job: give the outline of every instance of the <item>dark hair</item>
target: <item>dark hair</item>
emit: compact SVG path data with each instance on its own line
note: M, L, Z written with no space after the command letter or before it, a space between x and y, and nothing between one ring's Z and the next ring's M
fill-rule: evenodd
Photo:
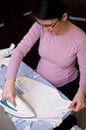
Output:
M56 18L61 19L62 15L66 12L67 12L67 8L64 2L61 1L63 0L35 0L34 6L32 12L35 17L42 20L52 19Z

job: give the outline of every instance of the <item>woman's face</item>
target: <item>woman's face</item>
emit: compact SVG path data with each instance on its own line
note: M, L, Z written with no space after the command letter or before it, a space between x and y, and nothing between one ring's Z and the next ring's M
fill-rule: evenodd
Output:
M63 18L65 17L60 18L62 19L56 19L58 18L53 19L45 20L36 19L37 23L41 25L42 25L44 31L46 32L47 31L51 33L52 34L60 34L63 30L64 32L64 28L65 24L64 23L68 20Z

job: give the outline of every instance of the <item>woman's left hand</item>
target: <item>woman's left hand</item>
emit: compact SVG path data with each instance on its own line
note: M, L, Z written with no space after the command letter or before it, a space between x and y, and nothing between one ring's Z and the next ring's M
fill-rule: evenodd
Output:
M71 109L76 112L77 112L86 107L86 93L84 89L80 88L79 89L74 98L70 106L68 107Z

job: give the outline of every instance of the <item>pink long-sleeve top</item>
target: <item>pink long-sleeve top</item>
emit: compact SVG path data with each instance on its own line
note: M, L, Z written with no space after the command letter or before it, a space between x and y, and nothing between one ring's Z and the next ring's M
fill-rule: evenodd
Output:
M38 39L39 38L40 38L40 42L38 50L40 57L40 59L37 68L37 72L46 79L57 87L59 87L66 84L67 83L72 81L77 77L78 73L78 71L75 66L75 60L77 56L79 66L80 76L80 87L86 88L86 34L81 29L76 26L75 26L68 32L62 35L60 35L52 34L48 32L44 32L42 26L35 22L31 28L21 41L17 46L15 49L13 54L12 54L10 62L7 70L6 79L13 79L15 80L21 61L26 54L30 51L31 47L35 44ZM32 58L33 62L35 61Z

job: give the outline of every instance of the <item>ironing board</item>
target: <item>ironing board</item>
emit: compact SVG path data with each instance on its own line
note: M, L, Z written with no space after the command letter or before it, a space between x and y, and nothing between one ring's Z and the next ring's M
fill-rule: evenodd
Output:
M30 120L26 118L19 118L14 116L10 114L8 114L9 118L11 119L15 126L16 126L17 130L53 130L53 126L48 122L43 120L33 121ZM17 76L18 77L20 77L24 75L25 76L29 78L34 79L51 87L55 87L51 84L38 74L30 67L23 62L22 62L19 69ZM3 84L5 77L7 67L5 66L4 65L0 71L0 85L1 83L0 87L4 88L2 87L4 86ZM22 93L22 92L18 87L17 89L20 94ZM61 95L65 98L66 98L63 94Z

